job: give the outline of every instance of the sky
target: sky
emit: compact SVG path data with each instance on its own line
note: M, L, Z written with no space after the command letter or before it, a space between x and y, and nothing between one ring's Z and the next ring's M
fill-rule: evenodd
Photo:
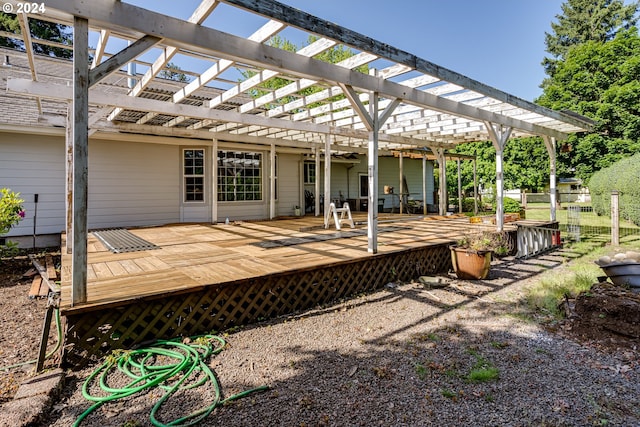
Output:
M541 93L540 85L545 76L541 63L546 54L544 42L545 32L551 32L551 22L557 21L556 16L561 13L562 0L281 0L281 2L403 50L429 61L529 101L535 100ZM235 34L246 36L257 29L260 23L245 19L240 20L229 12L230 8L218 7L205 23ZM200 2L196 0L182 0L178 2L163 0L125 0L146 8L186 20Z

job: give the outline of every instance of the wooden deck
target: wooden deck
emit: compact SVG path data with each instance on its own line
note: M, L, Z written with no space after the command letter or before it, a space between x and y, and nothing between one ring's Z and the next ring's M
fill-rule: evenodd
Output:
M71 255L63 255L61 311L63 315L70 315L100 307L113 307L146 297L163 296L189 291L206 286L225 283L272 274L316 267L371 256L367 251L366 225L356 226L363 235L345 238L337 237L341 234L349 235L352 229L343 227L339 233L333 228L321 229L322 217L304 217L295 219L210 225L206 224L181 224L129 230L134 234L157 245L160 249L125 253L112 253L90 233L88 242L87 303L72 308L70 279ZM468 218L448 217L428 217L424 219L397 216L381 217L378 237L379 253L395 252L426 245L449 243L473 227ZM366 217L355 216L356 223L366 221ZM312 241L320 236L328 236L327 240Z
M125 253L111 253L92 233L89 237L87 303L71 306L71 256L64 254L62 261L61 312L66 318L64 361L67 365L82 366L115 348L129 348L149 340L216 331L310 308L356 294L381 288L391 281L406 281L425 275L445 272L452 266L448 245L467 232L480 229L494 229L494 225L472 224L467 217L380 217L377 254L367 253L366 225L358 225L354 231L347 227L339 231L322 228L322 218L314 217L226 224L179 224L129 230L135 235L155 245L157 249ZM355 216L356 224L366 222L365 216Z

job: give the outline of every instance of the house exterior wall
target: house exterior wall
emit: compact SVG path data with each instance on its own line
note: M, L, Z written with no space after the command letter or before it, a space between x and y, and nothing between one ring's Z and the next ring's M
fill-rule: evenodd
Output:
M8 236L32 235L36 208L33 195L38 194L38 199L36 225L38 234L59 233L64 230L65 218L65 150L63 138L58 137L9 133L0 133L0 188L8 188L15 192L19 192L26 212L25 218L9 231Z
M331 169L331 199L339 199L342 194L344 200L361 199L360 188L360 176L367 176L367 161L365 155L359 157L359 163L348 163L332 162ZM393 157L380 157L378 168L378 198L385 200L384 209L390 209L398 206L398 197L393 195L384 195L384 185L394 187L394 193L399 195L400 189L399 160ZM409 198L417 200L423 200L422 187L422 160L405 158L402 163L409 191ZM433 204L434 182L433 161L426 161L426 184L427 188L426 199L427 204ZM324 194L324 161L321 165L318 175L320 182L320 193ZM304 186L306 190L313 192L315 187L312 183Z
M158 144L145 142L117 141L102 139L91 139L89 145L88 228L93 229L115 227L151 226L179 222L212 222L212 186L214 182L211 146ZM26 218L9 232L8 237L32 235L36 208L33 195L38 194L36 235L57 235L65 230L66 170L66 153L64 137L4 132L0 132L0 188L5 187L20 193L25 202ZM277 183L276 216L289 216L294 214L294 206L304 206L304 189L315 191L315 185L303 185L303 154L281 151L277 156ZM265 219L269 217L269 192L270 158L268 149L258 150L254 147L244 150L262 153L262 201L219 202L216 221ZM205 151L205 185L203 202L185 202L183 188L183 149L199 148ZM360 176L367 173L366 157L362 156L353 163L332 163L332 199L358 199L360 195ZM382 157L379 161L379 197L385 198L385 208L391 208L393 196L383 194L385 185L391 185L399 191L398 158ZM404 170L412 199L422 199L422 160L404 159ZM427 162L427 203L433 203L433 164ZM323 165L318 174L323 194ZM219 150L225 150L225 143L220 143Z

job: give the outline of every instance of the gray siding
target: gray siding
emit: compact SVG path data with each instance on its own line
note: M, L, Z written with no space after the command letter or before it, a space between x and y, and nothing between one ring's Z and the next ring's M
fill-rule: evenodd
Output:
M26 213L25 218L7 234L11 236L32 235L35 210L34 193L39 195L37 210L37 234L44 234L59 233L64 230L65 212L65 154L64 139L57 137L7 133L0 133L0 188L9 188L13 191L20 193Z
M180 221L179 209L181 180L180 169L180 151L178 146L123 142L101 141L91 141L89 149L89 191L88 202L89 206L88 219L89 228L156 225Z

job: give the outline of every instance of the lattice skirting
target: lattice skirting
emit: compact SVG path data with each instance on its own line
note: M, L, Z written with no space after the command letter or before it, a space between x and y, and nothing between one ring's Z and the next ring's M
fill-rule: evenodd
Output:
M122 307L97 308L93 311L68 316L64 354L65 365L79 368L97 360L113 349L134 347L152 340L224 330L234 326L250 324L261 320L304 310L360 293L377 289L392 281L408 281L424 275L451 270L451 257L447 244L420 248L395 253L379 254L363 259L261 277L219 285L213 285L193 292L155 299L143 299Z

